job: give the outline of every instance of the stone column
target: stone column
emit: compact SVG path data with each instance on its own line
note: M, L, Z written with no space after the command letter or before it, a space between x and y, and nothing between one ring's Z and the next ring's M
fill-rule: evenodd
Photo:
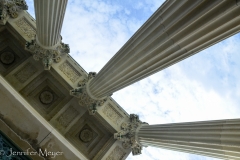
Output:
M108 95L155 73L168 67L204 49L240 31L239 20L240 22L240 8L237 0L229 0L225 1L221 0L211 0L207 1L199 0L193 0L191 1L183 0L170 1L166 1L128 41L104 67L100 71L92 81L88 85L88 93L91 97L100 98Z
M50 48L55 46L56 45L60 44L61 40L61 35L60 35L62 27L63 21L68 0L34 0L35 13L36 19L37 33L37 37L36 39L39 45L41 45L44 47L48 47Z
M152 125L142 124L139 120L137 128L136 128L131 132L135 133L130 138L135 141L135 143L142 147L143 146L149 146L162 148L172 150L196 154L223 159L240 159L240 119L229 119L225 120L206 121L194 122L180 123L166 124L162 124ZM124 142L124 138L130 134L123 134L120 136L116 136L124 132L123 130L115 134L116 139L118 139Z
M69 53L69 46L61 42L61 35L60 35L62 27L65 12L67 4L67 0L34 0L35 13L36 19L36 24L37 32L36 39L30 42L27 42L26 47L29 50L33 53L33 56L35 60L37 60L42 59L44 66L46 70L49 70L53 62L59 62L61 59L61 55L64 54Z
M173 150L190 153L213 157L224 159L240 159L240 119L231 119L227 120L205 121L200 122L178 123L173 124L153 125L148 125L142 126L139 130L137 134L139 143L144 146L151 146L163 148Z

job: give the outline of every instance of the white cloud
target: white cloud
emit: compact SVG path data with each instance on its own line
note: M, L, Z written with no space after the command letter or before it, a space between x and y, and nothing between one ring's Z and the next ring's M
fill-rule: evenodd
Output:
M239 42L240 38L240 34L238 34L226 40L185 60L147 78L121 90L113 94L114 99L129 113L139 114L141 120L153 124L194 121L234 118L239 118L240 110L239 103L240 105L240 74L239 70L240 66L240 47ZM82 1L73 0L69 0L62 31L63 42L70 44L71 54L77 61L87 72L94 71L99 71L106 63L120 48L140 26L146 20L147 14L149 17L152 13L162 1L154 0L142 0L135 3L135 1L90 1L86 0ZM139 159L184 160L214 160L210 158L149 147L143 149L143 155L131 157L127 159ZM33 15L31 5L30 10Z

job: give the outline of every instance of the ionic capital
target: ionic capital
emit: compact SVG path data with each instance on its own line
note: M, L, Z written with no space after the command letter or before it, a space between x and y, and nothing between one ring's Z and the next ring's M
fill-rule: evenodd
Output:
M143 122L139 120L139 116L135 114L130 114L130 121L128 122L123 122L121 126L121 130L117 133L114 134L114 138L118 140L123 142L122 144L124 149L131 148L133 156L134 155L140 155L143 146L138 142L137 130L143 125L149 125L145 122Z
M0 0L0 23L1 25L5 25L9 17L13 18L17 18L18 17L18 13L22 10L27 10L28 8L27 4L26 4L25 0Z

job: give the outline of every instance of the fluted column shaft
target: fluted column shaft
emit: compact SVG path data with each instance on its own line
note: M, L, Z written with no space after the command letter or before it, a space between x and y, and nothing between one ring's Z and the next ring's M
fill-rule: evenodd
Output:
M65 12L67 4L67 0L34 0L35 12L36 19L37 33L37 40L38 44L42 46L44 48L50 47L50 48L59 44L61 40L61 36L60 35L62 27Z
M137 133L138 140L141 145L146 146L150 146L162 148L184 152L202 155L224 159L240 159L240 119L233 119L231 120L203 121L204 122L177 123L172 124L152 125L145 125L141 127Z
M100 98L108 95L129 85L180 61L216 43L240 31L239 23L240 19L240 6L238 5L236 0L229 0L225 1L221 0L208 0L210 1L196 0L189 1L183 0L171 0L164 3L150 18L130 39L116 54L100 71L94 79L88 85L89 94L96 98Z

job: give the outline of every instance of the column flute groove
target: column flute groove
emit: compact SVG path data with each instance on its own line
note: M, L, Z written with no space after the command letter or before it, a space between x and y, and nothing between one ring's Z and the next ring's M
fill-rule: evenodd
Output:
M240 119L234 119L232 120L206 121L202 122L180 123L171 124L147 125L141 127L137 133L138 141L142 146L151 146L168 149L184 152L197 154L224 159L240 159Z
M155 147L196 154L218 158L223 159L231 159L240 160L240 119L233 119L221 120L193 122L178 123L166 124L148 125L147 123L140 121L138 115L130 114L129 122L123 122L121 126L121 130L114 134L114 138L119 140L123 142L122 145L126 148L131 147L133 155L137 155L141 154L142 147L150 146Z
M67 4L67 0L34 0L35 13L36 17L36 28L37 30L36 39L26 43L26 49L33 53L33 58L36 60L42 59L43 64L45 70L50 70L52 63L54 62L58 63L61 59L61 56L70 52L69 46L66 44L62 43L60 34L61 32L64 16Z
M220 1L215 0L207 1L197 0L199 1L166 1L153 15L133 36L117 53L101 70L93 80L89 84L89 92L96 97L99 98L106 96L131 84L142 79L167 67L192 55L236 33L240 30L239 22L240 18L239 6L236 5L236 0Z
M62 28L62 25L66 8L67 4L67 0L60 0L62 1L56 0L50 0L52 1L46 0L34 0L35 12L36 17L37 35L37 39L40 44L46 47L50 47L55 46L55 45L60 43L61 39L60 33Z

